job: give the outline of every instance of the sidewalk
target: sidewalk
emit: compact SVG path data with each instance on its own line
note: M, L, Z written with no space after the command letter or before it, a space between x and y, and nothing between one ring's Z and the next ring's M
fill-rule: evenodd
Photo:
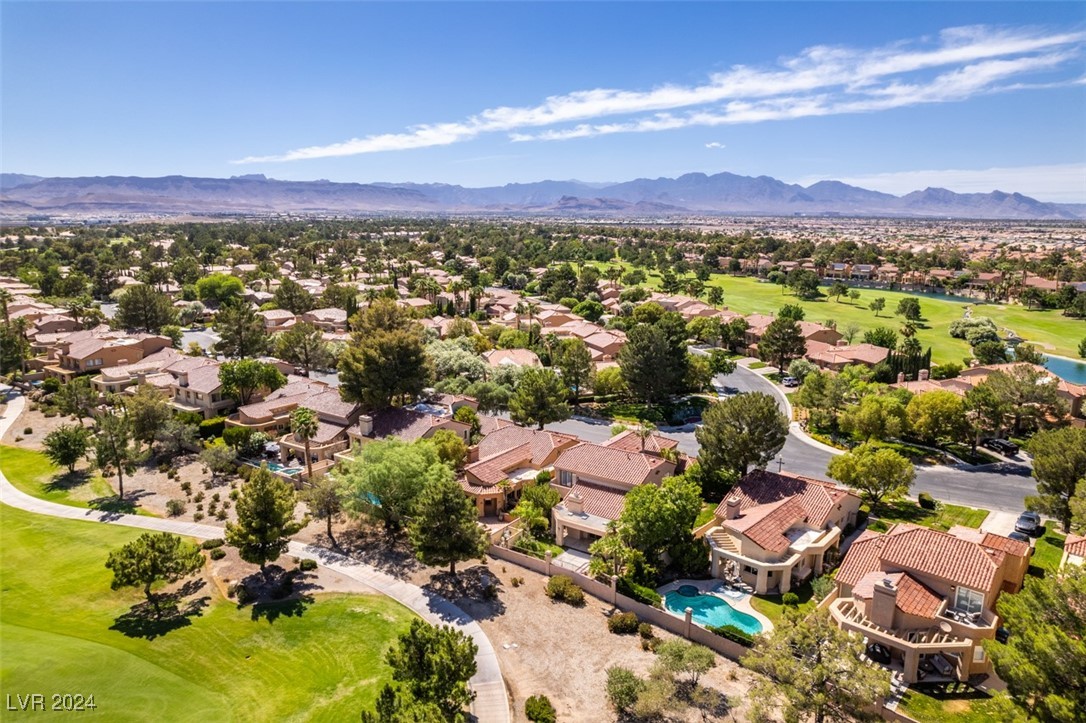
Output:
M495 651L485 633L476 621L453 603L356 560L320 547L291 541L288 551L295 556L314 560L332 570L369 586L409 608L429 623L451 625L472 638L478 648L477 671L469 683L478 696L470 708L476 719L484 723L508 723L511 719L510 705ZM74 520L98 522L154 531L169 532L202 540L222 537L224 529L210 525L79 508L41 500L17 490L0 471L0 503L32 513ZM8 397L8 405L0 419L0 437L13 424L24 408L25 400L23 396ZM7 395L10 388L2 387L0 395Z

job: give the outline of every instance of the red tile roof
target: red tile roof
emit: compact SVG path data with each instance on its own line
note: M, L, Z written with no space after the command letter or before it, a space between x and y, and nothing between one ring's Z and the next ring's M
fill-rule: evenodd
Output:
M975 590L988 591L1006 553L1000 550L955 537L947 533L920 527L897 525L884 535L858 538L851 546L837 573L836 579L844 584L856 585L863 576L875 570L906 570L931 575Z
M889 579L897 591L895 605L902 613L933 619L937 616L943 602L943 598L906 573L884 573L880 571L874 571L864 576L855 586L852 593L855 598L872 599L874 592L874 586L883 584L883 580Z
M643 451L657 453L665 449L673 449L677 447L678 441L655 433L642 440L634 430L626 430L604 442L600 445L624 451L638 453Z
M840 501L848 496L856 496L847 490L839 488L831 482L788 474L774 473L764 470L754 470L746 475L716 508L715 515L721 519L726 518L727 498L739 496L741 504L740 509L776 502L789 497L798 497L806 513L808 523L814 528L823 528Z
M658 483L674 468L674 464L654 455L626 452L621 450L590 443L582 443L561 452L555 463L555 469L572 472L580 478L585 477L590 480L611 481L631 486L651 482Z
M741 517L731 520L725 521L724 526L743 534L762 548L779 554L787 550L792 541L784 534L796 523L805 520L807 513L798 497L791 497L769 504L752 507L742 512Z
M1082 536L1071 534L1066 537L1064 549L1067 554L1082 557L1086 557L1086 536Z
M613 488L582 481L578 481L571 489L569 495L577 494L582 498L584 510L587 514L611 520L617 519L621 514L625 500L625 494Z

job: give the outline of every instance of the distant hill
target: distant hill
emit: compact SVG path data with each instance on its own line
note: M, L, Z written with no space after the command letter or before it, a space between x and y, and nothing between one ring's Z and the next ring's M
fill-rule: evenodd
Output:
M702 214L939 217L994 219L1077 219L1086 216L1086 204L1049 204L1017 193L958 194L945 189L929 188L899 197L829 180L803 187L766 176L750 177L727 173L714 174L692 173L673 178L640 179L614 184L590 184L577 181L546 181L479 188L445 184L388 183L361 184L321 181L281 181L254 174L225 179L172 176L158 178L118 177L45 178L18 174L3 174L0 178L0 208L6 216L62 214L79 216L136 213L167 215L222 213L481 213L635 217Z

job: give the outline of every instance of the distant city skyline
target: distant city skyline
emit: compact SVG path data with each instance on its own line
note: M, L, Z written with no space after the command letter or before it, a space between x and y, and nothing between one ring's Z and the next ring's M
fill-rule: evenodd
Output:
M898 195L936 185L959 192L1016 191L1045 201L1086 203L1086 6L1079 3L451 3L6 3L0 4L2 171L43 175L229 176L256 173L287 180L447 183L476 187L555 179L613 182L697 172L769 176L805 185L827 178Z

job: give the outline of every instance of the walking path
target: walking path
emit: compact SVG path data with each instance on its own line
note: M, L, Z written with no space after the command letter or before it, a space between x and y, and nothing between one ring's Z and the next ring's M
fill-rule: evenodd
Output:
M471 689L477 694L470 710L480 723L508 723L511 719L508 697L495 650L478 622L450 601L344 555L316 546L292 541L289 545L289 553L300 558L313 559L322 565L344 576L366 584L409 608L429 623L451 625L472 638L478 648L476 674L470 680ZM221 538L224 529L210 525L79 508L41 500L17 490L0 471L0 503L33 513L74 520L93 521L155 531L169 532L199 539ZM0 438L23 411L25 400L22 396L10 397L10 388L0 387L0 395L8 395L8 405L0 419Z

